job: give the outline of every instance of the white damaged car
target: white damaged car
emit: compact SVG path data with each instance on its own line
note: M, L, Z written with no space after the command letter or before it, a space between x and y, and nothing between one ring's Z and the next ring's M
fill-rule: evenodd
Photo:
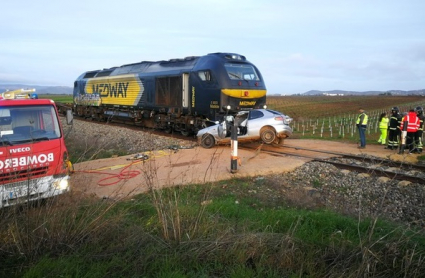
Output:
M283 144L284 139L292 135L292 129L290 125L292 118L277 111L266 109L253 109L255 110L241 111L234 116L226 116L224 121L215 125L207 127L198 131L197 135L198 143L205 148L210 148L218 144L223 144L230 143L231 139L231 128L235 125L237 129L237 138L238 142L247 141L258 141L260 140L266 144Z

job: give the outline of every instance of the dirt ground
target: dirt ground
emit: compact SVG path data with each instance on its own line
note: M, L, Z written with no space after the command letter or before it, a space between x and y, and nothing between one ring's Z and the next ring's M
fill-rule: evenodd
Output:
M123 198L148 191L151 188L158 188L195 183L204 183L229 179L236 177L252 177L291 171L311 160L303 158L275 156L257 151L238 149L238 155L239 161L237 169L231 169L231 151L230 146L219 146L211 149L197 147L190 149L166 150L136 154L129 156L118 157L85 162L74 165L75 172L71 177L74 191L98 196L102 198ZM396 151L385 150L382 145L368 145L366 149L358 149L356 144L317 140L301 139L287 139L284 145L334 152L341 152L353 154L363 154L413 163L417 161L417 155L398 155Z

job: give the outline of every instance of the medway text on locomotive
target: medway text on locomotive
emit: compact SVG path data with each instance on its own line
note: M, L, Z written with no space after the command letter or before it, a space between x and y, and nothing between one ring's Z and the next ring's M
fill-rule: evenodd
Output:
M260 72L255 65L246 60L244 56L232 53L213 53L203 56L193 56L180 59L172 59L165 61L150 62L146 61L100 70L88 71L79 76L74 83L73 97L74 101L74 113L79 116L107 121L131 122L141 126L163 130L167 132L176 131L185 135L194 134L200 129L206 126L209 121L221 120L225 114L232 114L238 111L265 107L266 101L266 87Z

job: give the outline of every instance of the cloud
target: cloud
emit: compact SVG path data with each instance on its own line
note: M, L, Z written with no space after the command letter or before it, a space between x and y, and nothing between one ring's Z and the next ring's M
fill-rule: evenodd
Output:
M403 2L378 0L374 1L357 0L291 1L266 0L262 1L249 0L245 1L224 0L201 2L193 0L182 1L160 0L147 2L132 0L121 2L106 0L86 0L83 5L76 5L75 1L22 0L17 2L7 1L2 4L2 23L0 27L0 75L4 78L14 78L71 86L76 77L85 71L109 67L146 60L162 60L207 54L213 52L234 52L244 55L259 68L270 91L277 93L281 91L292 93L307 91L311 89L330 89L334 86L347 90L390 89L391 85L403 89L419 89L424 86L423 73L425 69L425 38L422 33L425 28L423 13L425 2L417 0Z

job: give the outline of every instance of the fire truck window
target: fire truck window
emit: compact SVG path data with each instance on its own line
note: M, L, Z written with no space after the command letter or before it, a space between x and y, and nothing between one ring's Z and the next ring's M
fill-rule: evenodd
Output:
M31 131L32 133L33 127L31 126L21 126L13 128L13 132L14 134L18 134L28 137L32 136L31 135Z
M7 126L0 126L1 136L8 135L10 142L14 144L23 143L25 139L36 139L49 140L59 138L61 134L59 123L56 112L53 106L49 105L43 105L45 106L15 107L10 109L10 113L11 123ZM1 123L1 116L0 121Z
M11 123L12 117L11 119L10 110L8 109L0 109L0 125L2 126L6 125L10 125Z
M0 125L3 126L9 125L11 124L12 118L10 117L0 117Z
M0 118L9 117L10 117L10 110L8 109L0 109Z
M33 125L35 121L36 117L36 115L33 115L33 112L29 110L25 109L15 109L11 111L12 117L13 118L12 123L13 128L21 126L26 126Z

